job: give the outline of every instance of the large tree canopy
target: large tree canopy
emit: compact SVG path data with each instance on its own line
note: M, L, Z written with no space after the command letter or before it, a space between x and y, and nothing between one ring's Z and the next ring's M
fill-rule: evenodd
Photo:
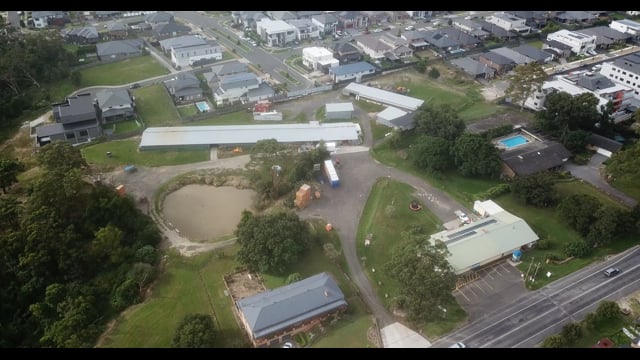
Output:
M452 148L452 152L455 164L462 175L467 176L479 176L490 177L495 176L500 173L501 165L498 149L488 140L481 135L465 133L456 140Z
M591 225L597 220L596 214L602 205L597 198L591 195L585 194L572 194L562 200L558 205L557 210L559 217L582 235L587 235L590 230Z
M404 243L393 251L391 259L384 267L391 277L399 283L400 295L397 302L407 313L412 320L423 321L430 321L442 318L444 314L443 309L455 300L452 294L457 276L446 258L450 255L445 245L439 242L432 244L428 235L414 232L403 232Z
M540 91L541 87L548 76L540 64L536 62L529 62L531 63L516 66L512 74L508 75L509 85L505 91L505 95L511 97L512 103L519 104L522 111L527 98L537 91Z
M237 241L240 246L237 255L237 260L252 270L256 270L264 273L285 274L288 267L298 261L303 252L309 248L310 235L307 223L300 219L297 214L291 211L282 211L253 216L251 212L244 210L236 231Z
M177 348L213 348L215 344L216 332L215 326L211 316L207 314L187 314L179 324L175 332L172 343L172 347Z
M430 172L439 172L445 170L453 165L450 158L450 154L451 142L443 138L423 135L417 139L410 149L410 156L413 163L418 167L426 170Z
M463 120L460 119L457 111L449 104L434 105L428 104L424 104L418 110L414 117L417 133L430 136L443 138L447 140L452 141L459 137L464 131L466 126Z
M546 96L545 105L545 109L536 114L538 126L542 129L553 135L560 137L563 132L579 130L592 131L597 123L601 122L603 115L598 112L598 100L594 94L590 93L585 93L573 96L565 92L552 92Z
M553 176L548 172L543 171L526 176L517 176L513 178L511 185L511 191L514 195L517 198L527 205L546 208L555 204L557 194L555 189Z

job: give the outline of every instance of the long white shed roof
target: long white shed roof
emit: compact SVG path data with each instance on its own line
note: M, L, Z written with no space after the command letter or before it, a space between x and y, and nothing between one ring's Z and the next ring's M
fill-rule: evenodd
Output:
M352 82L343 89L343 92L351 93L387 105L393 106L412 111L417 110L424 102L424 100L403 95L373 87L367 86Z

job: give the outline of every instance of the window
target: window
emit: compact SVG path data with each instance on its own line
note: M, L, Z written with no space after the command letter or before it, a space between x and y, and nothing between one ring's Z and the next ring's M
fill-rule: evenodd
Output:
M75 139L75 133L71 132L72 133L66 133L65 136L67 140L70 140Z
M80 130L79 132L79 136L82 137L87 137L88 135L88 130Z

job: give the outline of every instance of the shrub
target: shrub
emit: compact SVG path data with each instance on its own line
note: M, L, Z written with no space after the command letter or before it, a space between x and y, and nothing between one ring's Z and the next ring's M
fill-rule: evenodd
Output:
M546 250L550 248L551 246L551 242L547 239L542 239L537 241L535 246L539 249L542 250Z
M579 240L574 240L566 244L563 250L565 255L569 257L573 256L574 257L582 258L590 254L592 249L587 242L582 239L577 239Z
M573 322L567 324L562 328L561 335L565 338L567 342L573 342L580 338L582 334L582 330L581 326L577 323Z

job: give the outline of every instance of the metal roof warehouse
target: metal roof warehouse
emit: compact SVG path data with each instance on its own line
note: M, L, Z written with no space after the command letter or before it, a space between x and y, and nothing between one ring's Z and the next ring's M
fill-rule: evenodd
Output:
M151 127L144 130L139 147L140 150L144 150L181 147L198 148L214 145L233 145L254 144L260 140L275 139L281 143L315 143L322 140L326 142L333 141L359 141L359 125L351 122L331 123L321 124L317 122L289 124L251 125L205 126L166 127Z
M382 104L397 107L411 111L417 110L424 102L424 100L411 97L380 89L373 87L367 86L352 82L343 89L343 94L348 95L354 94L358 98L368 99Z

